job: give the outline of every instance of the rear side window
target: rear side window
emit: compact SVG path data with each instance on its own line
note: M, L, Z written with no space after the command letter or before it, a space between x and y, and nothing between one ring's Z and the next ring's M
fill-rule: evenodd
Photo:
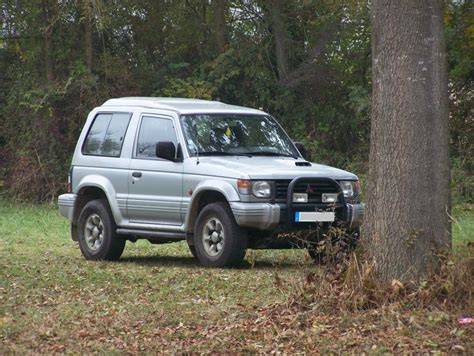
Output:
M82 152L86 155L94 155L101 156L118 157L120 156L123 143L127 129L131 116L129 113L109 113L105 114L100 114L96 116L87 135Z

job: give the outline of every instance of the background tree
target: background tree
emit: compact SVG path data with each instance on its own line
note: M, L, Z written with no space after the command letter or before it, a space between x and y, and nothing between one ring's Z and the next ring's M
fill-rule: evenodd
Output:
M420 278L439 267L439 254L449 249L451 244L448 139L448 93L447 66L443 19L443 1L404 1L374 0L372 5L373 91L369 181L367 196L367 211L365 223L365 232L369 250L375 261L378 274L382 280Z
M93 54L93 45L92 41L93 33L93 25L94 13L93 4L92 0L82 0L80 4L81 8L80 10L81 20L84 30L84 49L85 63L88 70L90 71L92 70Z
M272 0L269 6L271 17L271 23L274 41L278 72L278 76L281 81L285 80L288 74L289 69L288 58L288 43L287 34L288 32L284 22L284 5L283 7L284 2L280 0Z
M213 0L214 10L214 17L215 27L214 32L218 49L221 53L225 52L228 40L228 30L227 21L228 5L226 0Z

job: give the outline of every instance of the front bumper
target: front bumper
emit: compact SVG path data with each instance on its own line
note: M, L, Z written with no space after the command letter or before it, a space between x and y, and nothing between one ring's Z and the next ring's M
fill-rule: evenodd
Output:
M237 223L241 227L258 229L259 230L274 230L279 226L284 227L286 220L287 205L282 203L271 204L269 203L253 203L231 202L230 205ZM365 208L365 204L361 203L356 204L346 204L346 208L345 221L342 221L350 231L354 230L362 225Z
M63 194L58 197L58 204L59 212L62 216L67 217L72 222L73 216L74 207L77 195L72 193L66 193L68 194Z
M259 229L260 230L273 230L279 225L282 205L281 204L259 203L253 203L231 202L230 205L235 218L238 225L243 227Z

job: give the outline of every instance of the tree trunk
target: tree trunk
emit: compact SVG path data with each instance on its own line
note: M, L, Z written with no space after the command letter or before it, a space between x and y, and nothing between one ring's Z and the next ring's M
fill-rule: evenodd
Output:
M396 280L416 280L437 269L440 261L438 254L451 248L451 242L448 140L447 64L444 34L442 0L405 1L373 0L372 6L373 97L369 179L365 228L365 236L368 252L375 261L377 274L382 281Z
M93 17L92 4L90 0L84 0L83 3L82 9L84 25L84 48L85 62L88 69L90 72L92 69L92 56L93 52L92 45L92 19Z
M53 49L52 38L53 27L52 12L51 4L46 0L42 0L42 12L44 24L43 36L44 42L43 52L44 58L45 63L46 77L48 81L54 81L55 77L54 72L53 58L52 53Z
M283 4L281 0L272 0L270 4L270 12L272 21L272 25L276 52L277 66L279 78L281 80L285 80L288 74L288 58L287 43L288 43L286 30L283 19Z
M226 13L227 9L225 0L215 0L215 33L217 46L220 53L225 52L227 44L227 34L226 17Z

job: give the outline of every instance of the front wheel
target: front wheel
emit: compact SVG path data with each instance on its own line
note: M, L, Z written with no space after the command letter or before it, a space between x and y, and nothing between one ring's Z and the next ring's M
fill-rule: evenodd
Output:
M230 267L235 266L241 263L244 257L247 246L247 237L246 232L237 225L232 212L228 204L224 202L216 202L208 205L202 209L197 219L194 234L194 243L196 254L199 260L203 265L213 267Z
M117 236L116 231L116 226L111 213L107 202L103 200L94 200L87 203L82 210L78 222L77 233L80 249L84 257L88 260L118 260L123 252L126 240Z

